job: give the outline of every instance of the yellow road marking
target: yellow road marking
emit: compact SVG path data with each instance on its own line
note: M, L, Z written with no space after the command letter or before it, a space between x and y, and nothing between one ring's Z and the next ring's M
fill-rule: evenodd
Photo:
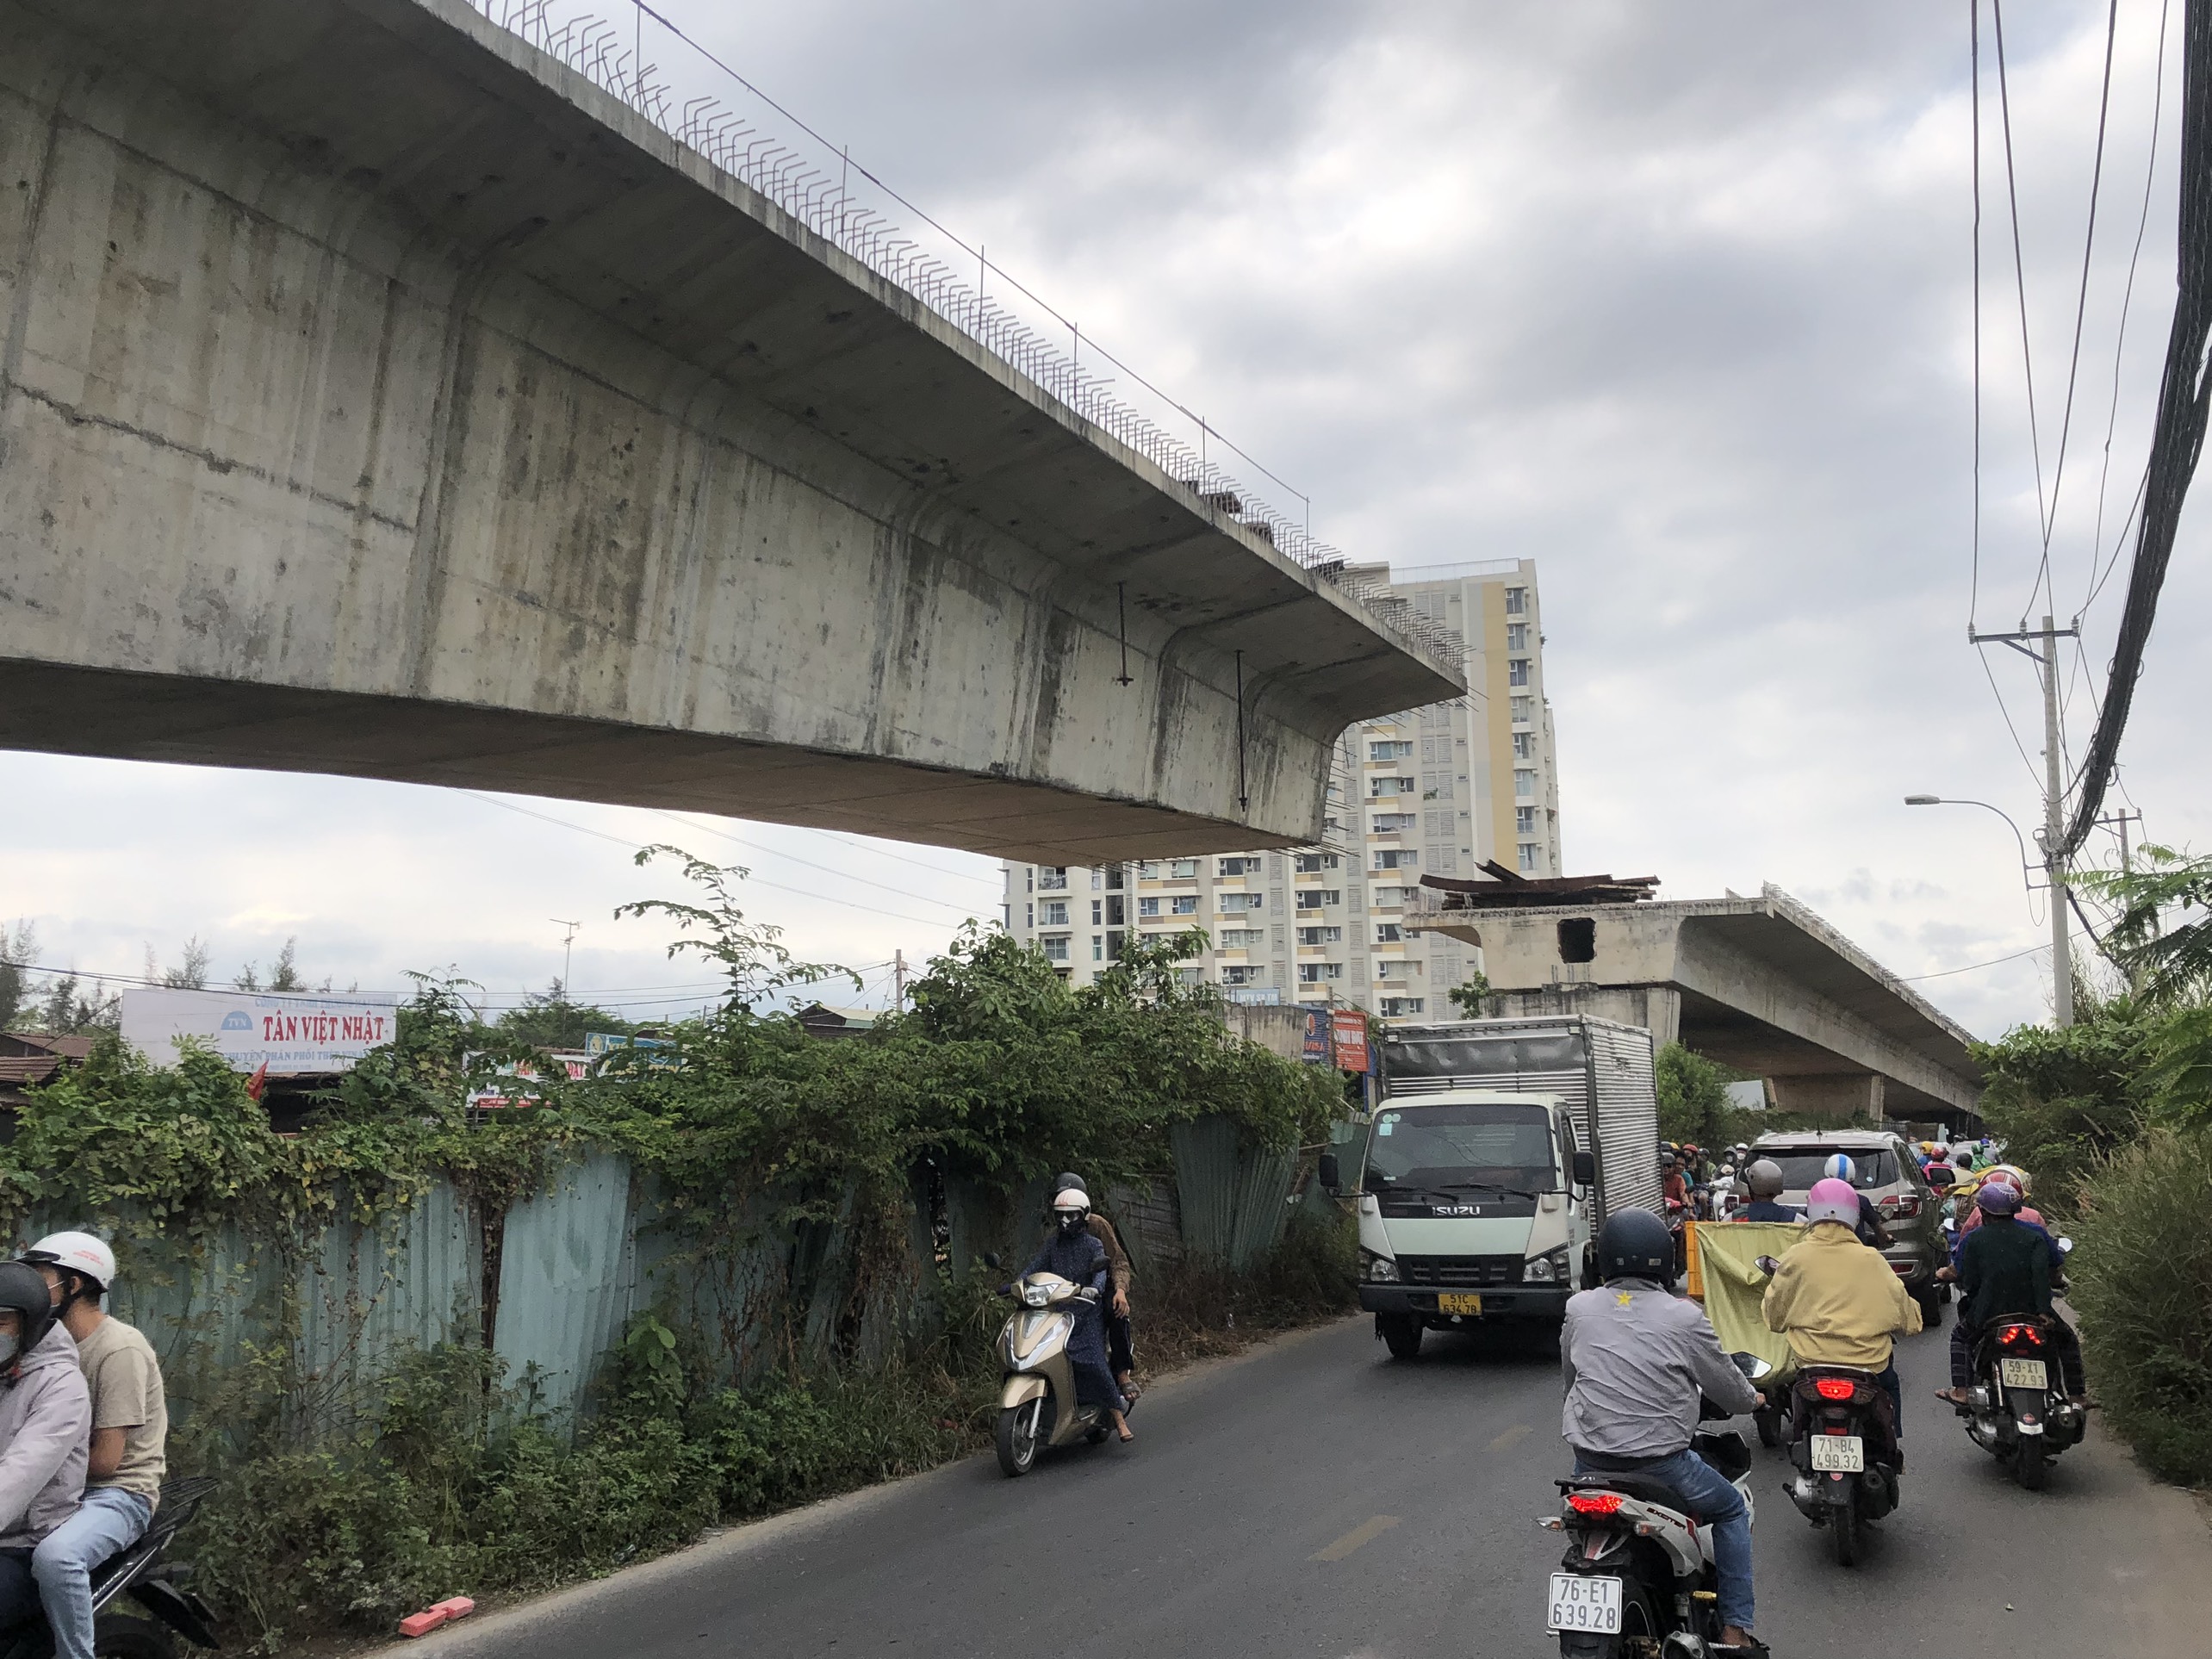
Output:
M1484 1450L1491 1453L1503 1452L1532 1432L1529 1426L1523 1424L1509 1427L1493 1438Z
M1371 1518L1316 1553L1309 1558L1316 1561L1333 1562L1345 1559L1382 1534L1401 1524L1398 1517L1379 1515Z

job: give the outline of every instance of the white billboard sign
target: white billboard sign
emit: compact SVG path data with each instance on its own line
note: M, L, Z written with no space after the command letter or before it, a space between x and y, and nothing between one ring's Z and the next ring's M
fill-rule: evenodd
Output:
M197 1038L239 1071L250 1073L265 1066L271 1074L326 1073L348 1070L370 1049L393 1041L396 1027L397 1004L344 997L152 988L125 991L121 1005L121 1036L160 1066L175 1065L179 1037Z

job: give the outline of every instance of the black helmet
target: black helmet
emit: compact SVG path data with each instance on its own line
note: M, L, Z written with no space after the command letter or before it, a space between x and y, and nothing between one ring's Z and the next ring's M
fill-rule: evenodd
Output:
M34 1268L20 1261L0 1262L0 1311L15 1311L21 1316L22 1333L17 1350L18 1356L30 1352L46 1337L55 1321L51 1296L45 1277Z
M1072 1172L1063 1171L1055 1177L1053 1186L1054 1194L1072 1189L1087 1191L1087 1184L1082 1177Z
M1599 1271L1603 1279L1642 1278L1668 1283L1674 1277L1675 1246L1673 1237L1664 1221L1650 1210L1629 1208L1607 1219L1596 1242Z

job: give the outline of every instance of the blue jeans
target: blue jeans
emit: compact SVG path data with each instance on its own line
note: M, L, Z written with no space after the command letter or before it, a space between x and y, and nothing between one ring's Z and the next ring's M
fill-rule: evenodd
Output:
M94 1659L92 1600L89 1580L93 1570L142 1537L152 1519L152 1507L144 1496L114 1487L87 1488L77 1512L38 1544L32 1556L31 1569L53 1635L56 1659Z
M1741 1492L1693 1451L1687 1449L1637 1469L1639 1477L1661 1482L1681 1495L1687 1510L1711 1531L1717 1577L1718 1611L1723 1624L1747 1631L1753 1629L1755 1610L1751 1519ZM1587 1467L1577 1456L1575 1476L1604 1479L1604 1472Z

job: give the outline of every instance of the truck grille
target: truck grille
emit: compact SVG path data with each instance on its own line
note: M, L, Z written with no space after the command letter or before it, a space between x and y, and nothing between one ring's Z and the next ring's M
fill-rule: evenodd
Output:
M1522 1259L1513 1256L1452 1256L1433 1257L1401 1256L1397 1258L1401 1282L1408 1285L1448 1288L1478 1288L1519 1283Z

